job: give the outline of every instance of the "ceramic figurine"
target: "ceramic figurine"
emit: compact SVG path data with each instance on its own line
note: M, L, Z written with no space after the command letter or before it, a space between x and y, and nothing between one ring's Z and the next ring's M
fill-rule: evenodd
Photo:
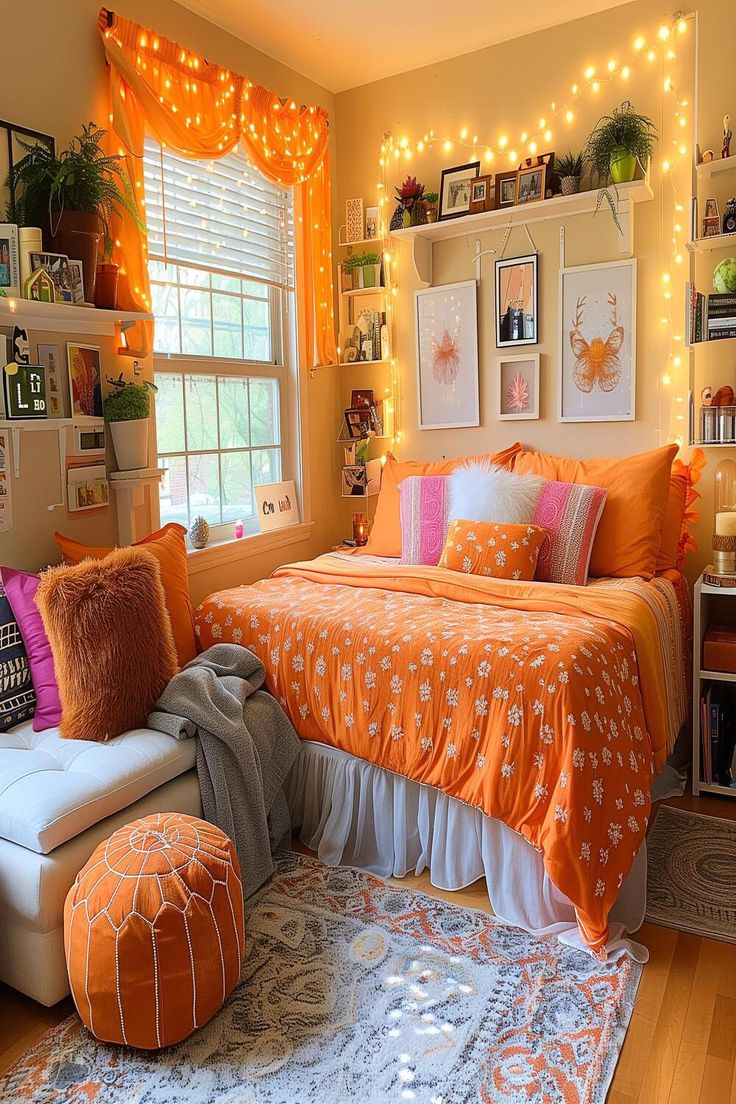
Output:
M712 388L709 384L708 386L704 387L701 393L701 406L711 406L713 402L713 393Z
M712 149L708 149L703 151L702 158L702 163L704 164L712 162L714 159L714 152Z
M203 549L207 545L209 538L209 525L204 517L198 516L193 522L189 530L189 536L193 548L198 549Z
M724 129L721 157L725 159L730 156L730 145L732 137L731 122L731 118L729 114L725 114L723 118L723 131Z

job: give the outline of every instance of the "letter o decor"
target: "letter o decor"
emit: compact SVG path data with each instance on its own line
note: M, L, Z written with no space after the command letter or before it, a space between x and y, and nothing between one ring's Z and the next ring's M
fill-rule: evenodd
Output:
M100 1040L149 1050L177 1044L209 1021L238 983L244 948L243 900L239 865L234 845L220 829L199 819L181 814L167 813L148 816L120 828L98 846L76 879L66 899L64 917L65 950L71 991L78 1013L89 1030Z

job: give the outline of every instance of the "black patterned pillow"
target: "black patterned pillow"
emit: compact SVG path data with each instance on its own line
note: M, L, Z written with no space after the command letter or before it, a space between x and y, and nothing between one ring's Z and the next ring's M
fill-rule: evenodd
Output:
M36 702L27 655L19 628L13 614L0 579L0 731L3 731L33 716Z

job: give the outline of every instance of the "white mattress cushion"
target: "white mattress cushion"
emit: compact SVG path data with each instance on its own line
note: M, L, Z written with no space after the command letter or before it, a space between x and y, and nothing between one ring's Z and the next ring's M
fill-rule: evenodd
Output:
M29 721L0 734L0 837L44 855L100 820L129 805L151 791L194 766L196 757L196 740L177 740L165 734L138 728L104 743L61 739L57 728L35 734Z

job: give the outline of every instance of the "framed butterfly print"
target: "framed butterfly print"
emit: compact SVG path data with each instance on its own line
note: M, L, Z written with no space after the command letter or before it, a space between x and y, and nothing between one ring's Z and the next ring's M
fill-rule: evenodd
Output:
M635 419L636 379L636 313L637 261L633 259L567 268L560 271L560 346L559 422L627 421Z
M418 426L420 430L470 427L480 426L477 326L477 283L472 280L426 288L415 292L418 413Z

